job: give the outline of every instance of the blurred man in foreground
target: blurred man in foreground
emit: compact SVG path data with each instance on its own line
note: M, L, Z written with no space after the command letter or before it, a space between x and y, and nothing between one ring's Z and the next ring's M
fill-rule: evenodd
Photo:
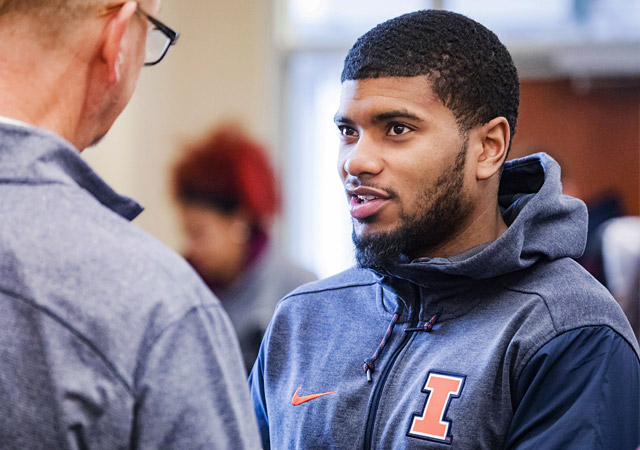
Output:
M220 305L185 262L168 249L128 222L142 212L139 204L114 192L80 159L80 151L101 139L132 96L141 67L159 62L178 35L155 18L161 4L158 0L107 3L97 0L56 0L24 1L0 0L0 217L0 349L3 357L0 378L0 441L4 448L256 448L257 434L245 384L239 348L229 322Z

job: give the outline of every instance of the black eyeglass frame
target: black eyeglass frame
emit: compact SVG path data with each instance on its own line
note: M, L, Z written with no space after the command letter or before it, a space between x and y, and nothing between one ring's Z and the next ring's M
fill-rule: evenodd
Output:
M152 66L158 64L166 55L170 47L176 44L179 37L179 33L148 13L137 4L136 8L136 12L149 21L154 27L162 32L169 40L168 45L166 45L164 50L157 60L150 62L145 62L144 66ZM126 2L122 2L104 7L102 14L110 12L123 6Z

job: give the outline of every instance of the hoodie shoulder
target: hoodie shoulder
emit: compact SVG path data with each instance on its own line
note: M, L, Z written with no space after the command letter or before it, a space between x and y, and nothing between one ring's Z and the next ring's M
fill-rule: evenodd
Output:
M548 313L556 335L583 327L602 326L611 328L625 339L638 353L639 349L631 328L621 308L605 287L594 278L574 260L569 258L564 258L549 262L541 262L537 264L513 285L506 287L512 290L537 295L543 303Z
M293 297L327 291L344 289L377 284L378 280L375 274L369 270L353 267L330 277L308 283L299 287L286 296L283 300Z

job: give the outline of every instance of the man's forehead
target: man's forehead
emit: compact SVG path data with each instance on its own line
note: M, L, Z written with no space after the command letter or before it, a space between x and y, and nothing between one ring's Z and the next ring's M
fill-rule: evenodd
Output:
M438 98L431 88L431 84L427 76L418 76L414 77L389 77L367 78L355 80L345 80L342 84L341 94L342 98L353 98L361 99L373 96L385 97L402 99L416 98L418 95L421 99L430 100L435 100Z
M419 111L442 103L432 89L426 76L417 77L390 77L370 78L358 80L346 80L342 84L341 98L337 116L347 115L354 109L366 111L368 115L383 115L392 112L404 112L408 115L420 116Z

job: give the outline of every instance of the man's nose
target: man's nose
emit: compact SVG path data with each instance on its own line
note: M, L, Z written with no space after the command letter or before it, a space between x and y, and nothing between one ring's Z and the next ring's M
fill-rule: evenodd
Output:
M346 157L343 164L343 170L348 175L356 177L366 174L377 175L382 169L382 165L381 150L378 143L369 135L363 134L358 141L347 150Z

